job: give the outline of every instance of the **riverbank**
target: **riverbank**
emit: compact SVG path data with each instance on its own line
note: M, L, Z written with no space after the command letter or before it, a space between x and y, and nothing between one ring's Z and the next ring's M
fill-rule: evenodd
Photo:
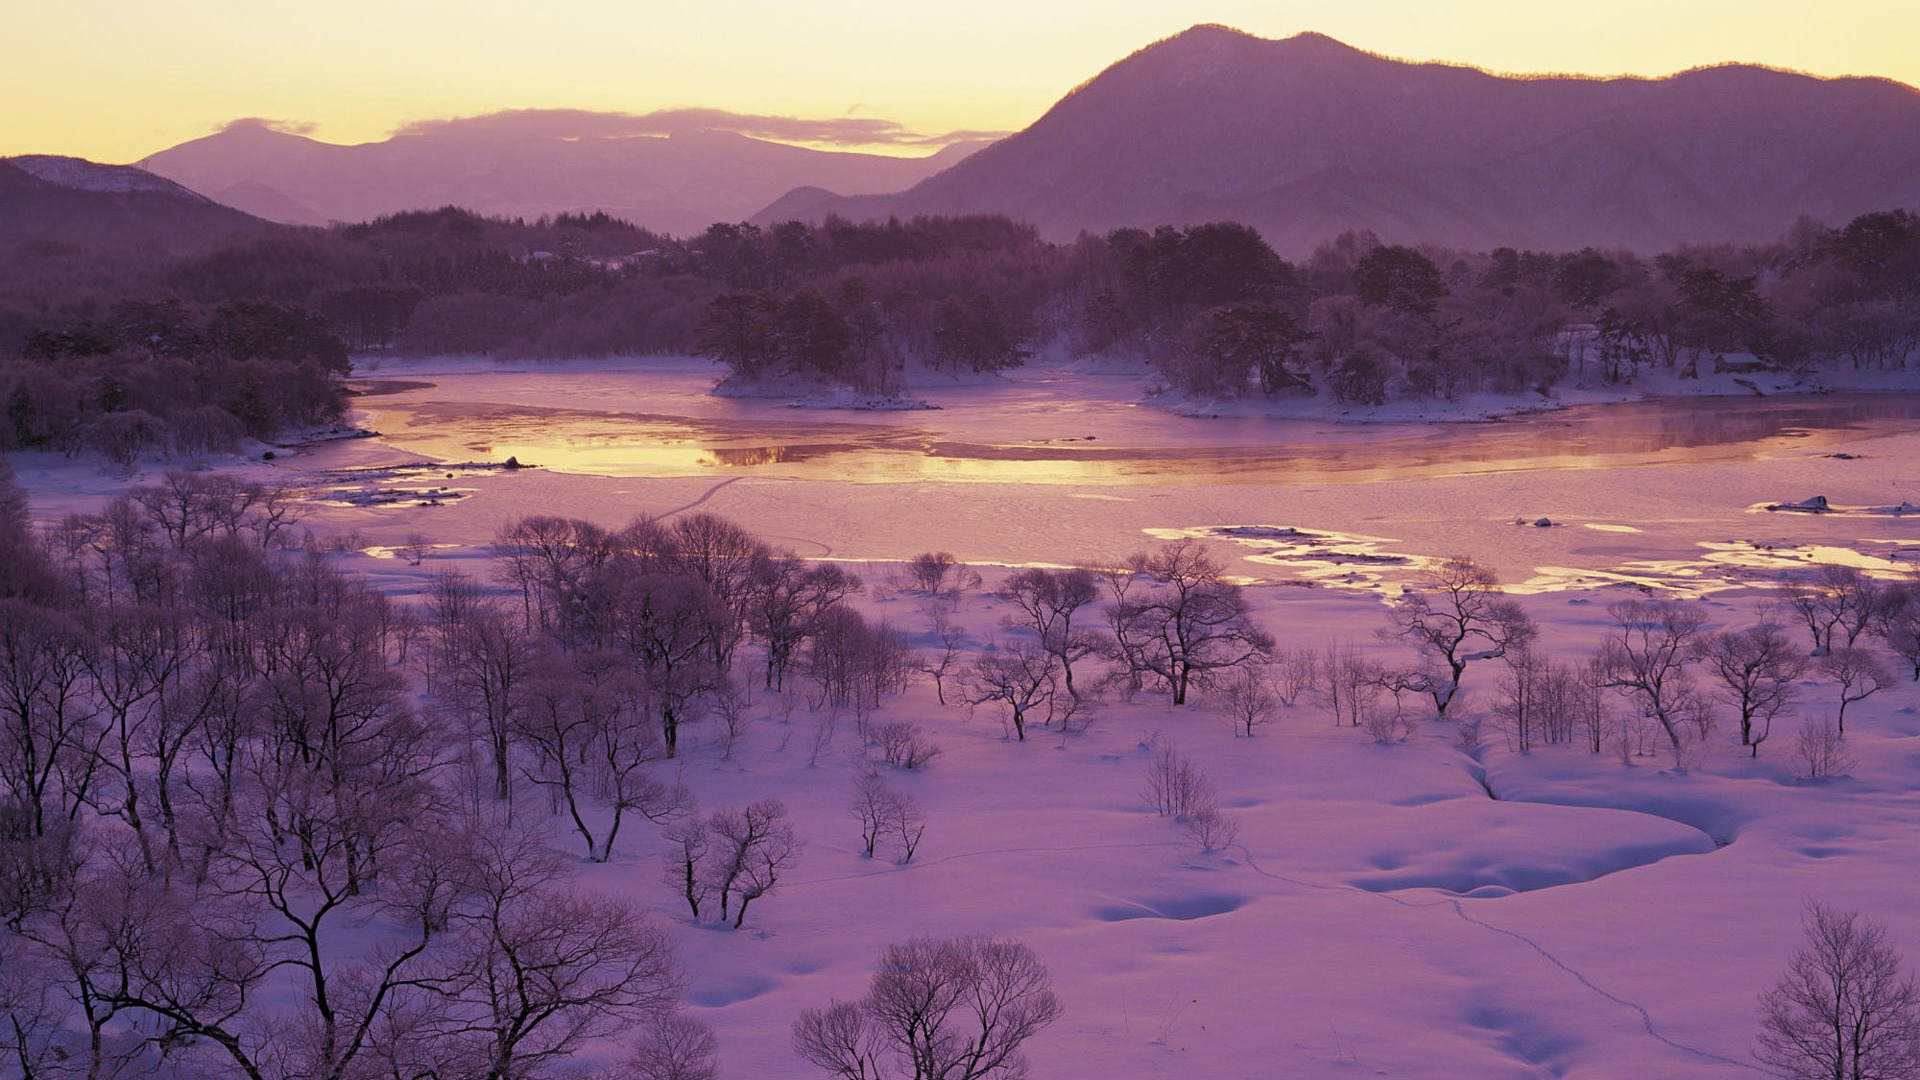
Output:
M1466 394L1454 399L1400 399L1379 406L1340 402L1327 392L1226 396L1192 395L1171 389L1157 373L1141 361L1044 355L1019 368L997 373L941 372L910 364L905 391L892 396L823 390L815 384L775 382L747 387L727 378L724 366L700 358L679 356L619 357L546 361L501 361L482 356L412 358L356 357L355 381L381 385L374 393L390 393L384 383L441 376L622 373L706 377L715 399L851 413L940 409L1020 385L1097 388L1091 395L1192 419L1269 419L1359 425L1474 422L1546 413L1587 406L1670 400L1814 397L1837 393L1920 393L1920 368L1893 371L1834 369L1801 375L1787 371L1735 370L1688 375L1652 367L1625 381L1608 383L1591 370L1577 373L1543 393Z
M1169 389L1148 393L1143 403L1175 414L1199 418L1231 418L1308 419L1339 423L1372 424L1469 422L1553 412L1576 407L1637 402L1718 398L1751 399L1826 395L1834 393L1920 393L1920 369L1901 371L1829 371L1802 377L1790 372L1725 372L1686 376L1665 369L1652 369L1620 383L1572 380L1540 393L1462 395L1457 400L1407 399L1376 406L1340 403L1327 394L1291 394L1271 398L1257 394L1227 398L1186 395Z

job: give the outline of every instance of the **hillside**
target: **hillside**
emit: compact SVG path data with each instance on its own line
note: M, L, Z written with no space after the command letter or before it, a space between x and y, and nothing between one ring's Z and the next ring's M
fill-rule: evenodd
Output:
M241 121L216 134L155 153L139 164L203 194L287 223L357 222L402 211L457 205L488 216L535 218L560 213L602 211L659 232L683 235L698 232L717 221L740 221L792 187L817 186L841 193L884 192L902 189L961 158L977 144L958 145L921 159L813 150L716 130L681 130L664 135L605 134L593 114L558 111L499 115L423 125L378 142L343 147Z
M248 233L273 228L269 223L217 203L168 180L136 168L98 164L75 158L34 155L0 159L0 247L10 249L29 242L110 249L157 245L183 251L204 249L237 233Z
M1346 229L1370 229L1389 242L1568 250L1590 245L1660 251L1684 242L1757 241L1777 237L1803 214L1832 223L1878 208L1920 205L1920 90L1879 78L1824 79L1747 65L1699 69L1664 78L1505 77L1462 66L1408 63L1364 53L1316 33L1271 41L1217 26L1202 26L1142 49L1069 94L1032 126L900 194L882 198L834 199L798 192L771 206L762 217L993 212L1031 221L1052 239L1119 227L1235 220L1256 226L1281 253L1297 256Z

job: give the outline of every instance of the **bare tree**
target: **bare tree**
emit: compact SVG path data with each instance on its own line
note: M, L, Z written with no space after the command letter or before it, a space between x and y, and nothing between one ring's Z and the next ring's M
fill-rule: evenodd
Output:
M709 512L697 512L676 518L667 530L671 569L702 582L726 615L713 636L714 663L723 673L730 668L732 654L748 626L755 603L755 582L761 578L761 564L771 557L767 547L730 520Z
M1803 915L1806 943L1793 954L1783 979L1759 996L1761 1030L1755 1055L1765 1065L1797 1080L1903 1080L1920 1073L1920 983L1905 969L1899 952L1888 943L1885 927L1869 917L1809 902Z
M693 577L645 570L637 572L625 565L607 590L613 639L628 651L645 683L649 703L658 722L667 758L677 756L680 726L698 718L698 706L722 685L722 673L714 661L715 636L725 634L728 614L704 583Z
M893 840L895 851L895 861L902 864L910 863L915 856L925 832L925 816L916 799L909 793L897 791L885 823L887 834Z
M1145 576L1131 563L1104 570L1098 576L1108 590L1112 600L1104 608L1110 635L1103 645L1113 668L1106 681L1109 686L1117 685L1122 700L1130 702L1144 688L1148 665L1146 658L1148 642L1144 633L1145 627L1136 624L1137 597L1147 589Z
M174 549L182 551L211 536L235 537L248 536L263 549L272 548L281 535L298 520L296 501L285 489L249 483L216 473L194 473L169 468L159 483L133 488L127 495L163 534Z
M796 1020L791 1031L791 1041L796 1054L840 1080L890 1080L890 1075L901 1075L890 1068L895 1054L900 1053L890 1042L889 1035L868 1013L866 1001L846 1002L835 1000L826 1008L805 1010Z
M732 913L734 929L741 928L750 902L776 889L780 875L797 861L800 849L783 803L770 799L755 802L740 810L724 809L716 812L706 821L709 851L700 869L720 903L719 915L722 922Z
M1358 726L1362 718L1378 699L1382 690L1378 666L1364 659L1351 643L1339 642L1327 646L1315 689L1323 705L1332 716L1334 725Z
M86 634L70 617L18 599L0 599L0 778L10 802L26 815L31 836L45 836L61 821L72 819L86 799L96 739L98 710L84 691Z
M602 651L546 655L526 681L526 705L516 727L516 737L534 760L523 772L529 780L549 791L557 808L563 805L592 862L607 862L627 814L634 813L661 824L687 814L690 797L682 785L667 783L651 774L651 766L665 757L659 734L644 709L644 685L617 654ZM589 820L587 799L594 798L610 812L603 832Z
M941 754L942 750L939 744L923 732L917 724L904 720L891 720L877 726L873 731L873 741L879 745L883 759L887 764L909 770L920 768Z
M751 727L751 696L728 680L723 680L723 684L713 696L711 712L718 725L715 741L721 750L723 760L731 760L736 747L745 737Z
M1178 540L1130 559L1125 575L1109 575L1116 594L1111 617L1125 662L1141 673L1154 675L1169 690L1173 705L1185 704L1193 684L1207 682L1229 668L1266 659L1273 649L1273 638L1252 623L1242 588L1225 580L1224 568L1190 540Z
M402 544L394 550L412 566L420 566L427 555L431 554L435 546L433 541L425 535L415 532L407 535Z
M36 989L16 983L11 989L17 1003L5 1018L10 1031L0 1037L16 1051L8 1056L18 1070L8 1075L113 1077L138 1075L154 1068L143 1038L146 1018L128 1009L124 995L118 992L119 950L136 941L144 945L158 939L184 919L184 912L171 891L130 853L76 874L38 914L1 939L14 946L0 955L16 969L3 975L26 976L41 981Z
M1833 720L1822 717L1802 721L1792 751L1797 777L1806 780L1815 780L1843 774L1854 766L1855 760Z
M1602 753L1609 739L1617 734L1618 722L1608 703L1606 670L1603 655L1592 655L1584 666L1576 669L1577 677L1572 689L1575 724L1582 742L1592 754Z
M1581 672L1553 663L1530 647L1508 652L1491 715L1516 751L1527 754L1538 742L1561 743L1571 741L1582 711L1584 684Z
M909 794L893 788L877 776L857 780L855 794L849 809L859 822L865 856L872 858L881 839L891 839L895 844L896 861L906 863L912 860L924 831L924 815L915 799Z
M924 552L909 560L904 569L905 588L923 595L933 597L954 598L967 590L980 587L981 579L967 564L958 561L950 552Z
M1273 687L1283 705L1289 708L1295 705L1301 695L1310 692L1314 686L1318 675L1319 657L1311 647L1293 646L1276 649L1271 667L1273 674Z
M1658 724L1667 737L1676 769L1684 771L1690 763L1690 754L1711 728L1711 712L1687 668L1698 656L1697 645L1705 619L1704 612L1674 600L1624 600L1611 603L1607 609L1617 625L1602 646L1603 684L1635 703L1642 715Z
M590 523L550 516L532 516L508 524L497 534L492 550L503 563L505 577L521 590L525 617L530 625L569 641L578 630L588 581L613 555L612 539L605 529Z
M879 776L857 778L855 785L855 794L849 805L849 810L859 823L864 855L869 858L874 857L877 845L884 829L894 791Z
M689 907L691 916L697 920L701 915L701 905L712 895L713 885L705 871L706 862L712 849L712 838L706 820L691 815L671 823L662 832L669 845L664 874L667 883L678 890Z
M1890 589L1873 628L1885 646L1904 661L1912 679L1920 682L1920 579L1909 579Z
M514 734L523 750L523 759L531 758L523 768L529 781L548 790L553 804L565 806L575 828L585 842L589 859L598 856L598 841L593 826L587 821L585 801L589 792L592 759L589 755L598 721L593 684L585 679L574 658L566 654L550 653L539 658L528 679L525 694L526 702ZM604 665L594 664L588 670L608 670Z
M792 1035L795 1053L841 1080L886 1080L896 1076L917 1080L1019 1080L1028 1074L1020 1045L1059 1017L1063 1009L1044 966L1026 945L1014 940L965 937L946 939L923 938L887 949L865 998L855 1003L833 1002L828 1008L807 1010L795 1022Z
M1753 757L1769 735L1773 721L1791 707L1797 695L1797 684L1808 668L1807 659L1791 645L1783 628L1774 623L1764 622L1746 629L1707 635L1700 643L1700 653L1709 671L1720 681L1723 699L1735 709L1739 720L1741 744L1749 746Z
M1409 694L1426 694L1430 692L1431 680L1428 673L1415 669L1375 666L1368 675L1381 693L1391 697L1391 708L1382 711L1390 712L1395 719L1407 721L1409 736L1418 729L1414 726L1415 716L1409 714L1405 700Z
M417 776L420 757L389 750L343 785L312 769L266 767L250 776L243 806L212 843L206 882L192 899L192 917L171 921L151 938L130 940L116 955L116 983L128 987L126 1005L163 1018L175 1033L222 1050L246 1076L297 1075L344 1080L378 1058L390 1012L405 1005L433 970L437 920L383 920L400 900L387 892L367 889L373 867L391 865L444 843L452 831L434 819ZM275 1007L283 997L298 1001L299 1012L289 1017ZM268 975L284 981L284 993L268 993ZM386 928L368 948L368 924ZM273 1031L299 1033L275 1039Z
M1470 661L1503 657L1509 649L1522 648L1536 636L1537 628L1517 603L1505 596L1494 573L1468 556L1454 555L1423 570L1419 590L1409 590L1388 613L1390 627L1382 635L1406 638L1445 667L1432 678L1429 689L1437 712L1444 717Z
M1021 641L997 648L994 643L967 668L965 675L969 705L997 702L1006 705L1017 740L1025 741L1028 714L1037 709L1049 718L1056 685L1057 657L1037 642Z
M1224 680L1220 692L1222 707L1237 731L1251 738L1258 728L1271 722L1284 702L1271 664L1243 666L1238 672Z
M474 1062L473 1074L496 1080L540 1074L573 1054L582 1043L614 1036L649 1018L668 1016L678 1006L682 980L665 936L627 903L578 892L563 879L557 866L531 844L487 845L469 887L470 899L453 922L454 941L440 953L436 987L446 1039L466 1047L449 1048L456 1059Z
M646 1022L631 1054L614 1071L608 1080L716 1080L718 1075L717 1042L710 1026L676 1012L655 1016Z
M480 595L477 585L454 570L437 575L430 599L431 625L437 660L435 683L445 703L489 750L495 799L511 798L511 739L524 703L525 685L535 657L534 644L495 603Z
M19 1077L59 1076L58 1068L80 1058L76 1048L69 1045L74 1033L61 999L58 970L53 959L18 934L0 934L0 1056Z
M839 606L845 598L861 589L860 579L833 563L810 564L789 552L774 555L758 563L750 591L749 626L764 644L767 652L766 684L777 689L784 686L784 678L801 645L815 632L826 612Z
M104 728L94 753L116 783L96 785L91 801L98 811L121 818L136 837L145 867L154 869L153 826L149 819L155 751L166 751L165 770L170 774L188 733L168 723L178 715L165 707L167 697L174 692L197 652L198 641L182 611L172 605L149 603L118 603L88 612L90 646L79 654L89 673L91 697L100 708ZM169 842L168 851L177 850L177 843Z
M884 622L871 622L849 608L835 607L823 612L813 631L804 659L805 673L818 690L817 705L852 710L862 724L885 697L905 691L919 665L918 658L901 633Z
M1840 634L1845 647L1851 648L1878 616L1887 598L1887 589L1856 567L1823 563L1807 577L1789 582L1784 589L1787 606L1808 629L1816 654L1835 649L1835 634Z
M1077 700L1080 695L1074 684L1073 663L1100 651L1100 636L1087 627L1074 625L1075 614L1099 598L1098 581L1090 571L1078 568L1058 570L1031 568L1018 571L1009 577L997 595L1020 608L1020 618L1008 618L1009 625L1020 625L1032 630L1038 635L1044 647L1058 658L1067 694Z
M1150 761L1142 791L1143 796L1160 816L1186 820L1210 808L1217 808L1217 795L1211 782L1197 765L1170 744L1161 744L1156 747Z
M1895 677L1881 658L1869 649L1848 646L1832 650L1820 658L1819 667L1821 673L1837 682L1839 690L1839 705L1835 725L1844 738L1844 718L1847 707L1895 684Z
M1225 812L1215 804L1202 808L1187 819L1185 823L1188 834L1203 851L1209 853L1231 847L1237 842L1239 831L1238 818Z
M1388 745L1407 741L1419 734L1417 723L1398 709L1390 708L1368 708L1361 715L1358 727L1377 744Z
M946 705L945 691L945 678L953 669L960 655L960 646L965 637L965 631L951 620L951 616L943 605L929 605L927 612L932 633L940 648L936 655L921 654L920 670L933 677L937 698L941 705Z

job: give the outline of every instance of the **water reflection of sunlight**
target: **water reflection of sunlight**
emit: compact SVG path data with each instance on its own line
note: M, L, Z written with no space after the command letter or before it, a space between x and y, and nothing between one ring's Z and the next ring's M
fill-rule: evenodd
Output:
M497 460L510 455L560 472L621 477L689 476L752 469L783 477L870 482L942 482L1111 486L1147 483L1351 483L1548 469L1601 470L1619 467L1749 460L1840 433L1898 426L1920 412L1920 395L1904 394L1784 401L1713 400L1639 403L1574 409L1524 420L1431 426L1385 425L1367 430L1308 428L1286 421L1236 423L1212 429L1212 441L1151 424L1102 432L1097 444L1081 436L997 442L1007 431L997 424L956 431L945 421L914 416L862 421L629 413L458 402L409 403L405 394L385 399L396 441L437 457L482 452ZM608 388L610 405L632 389ZM686 408L665 400L656 407Z
M799 460L804 460L804 456L789 446L758 446L742 448L711 448L708 452L714 464L729 467L747 467Z
M701 445L695 442L659 442L616 437L559 438L538 442L500 442L473 449L501 460L510 455L555 472L607 476L695 475L720 470L754 469L772 466L803 466L807 468L777 470L778 475L812 475L829 471L834 479L856 482L964 482L1066 485L1102 485L1125 482L1132 477L1164 474L1165 463L1070 456L1037 458L953 456L894 447L875 447L855 443L779 444L736 447Z
M485 451L500 459L511 456L554 472L610 476L624 476L687 473L697 473L715 464L711 451L696 444L605 442L594 440L557 440L534 443L496 443Z

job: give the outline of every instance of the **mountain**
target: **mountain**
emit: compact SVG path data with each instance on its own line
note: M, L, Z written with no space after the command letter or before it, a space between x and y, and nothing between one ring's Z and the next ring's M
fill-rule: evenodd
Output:
M1387 242L1566 250L1594 244L1660 252L1678 243L1775 239L1803 214L1836 224L1873 209L1920 206L1920 90L1881 78L1824 78L1740 64L1699 69L1664 78L1505 77L1462 66L1402 62L1359 51L1317 33L1270 41L1218 26L1200 26L1136 52L1070 93L1034 124L906 191L886 197L832 198L817 192L790 192L757 218L992 212L1027 220L1056 240L1117 227L1237 220L1257 227L1278 250L1296 256L1347 229L1371 229Z
M418 125L383 141L350 146L329 144L254 122L238 122L219 133L164 150L141 161L140 166L209 196L277 221L292 223L356 222L399 211L457 205L486 215L531 218L563 212L602 211L656 231L685 236L718 221L739 221L792 188L811 185L843 193L898 191L946 167L982 144L956 144L928 158L915 159L806 149L722 130L683 129L660 135L630 133L600 113L559 112L510 114Z
M72 157L33 155L0 159L0 247L11 249L29 241L100 248L127 248L157 245L177 251L206 248L232 235L274 228L269 223L219 204L176 183L137 168L95 163Z

